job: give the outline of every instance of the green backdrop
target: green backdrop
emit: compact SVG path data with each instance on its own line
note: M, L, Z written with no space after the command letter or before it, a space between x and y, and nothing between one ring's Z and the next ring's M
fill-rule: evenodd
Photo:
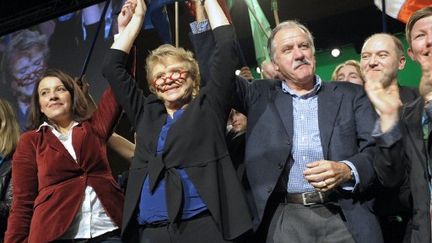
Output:
M327 81L330 80L332 74L337 65L346 61L346 60L353 59L359 61L360 59L360 54L356 52L353 44L340 47L341 53L339 57L335 58L330 54L330 50L321 50L316 52L317 69L316 72L322 79ZM406 64L404 69L399 72L398 79L399 84L405 86L417 87L419 83L421 75L421 70L418 64L412 61L406 52L408 46L405 37L404 33L395 34L402 42L404 45L406 60ZM256 66L251 70L255 78L260 78L260 75L256 71Z
M332 57L330 53L331 50L327 50L317 51L316 55L317 65L317 74L324 80L330 80L333 71L337 65L346 61L346 60L353 59L359 61L361 55L357 53L353 45L347 45L340 47L341 52L340 56L336 58ZM421 74L421 70L418 64L412 61L405 51L406 60L407 61L404 69L399 72L398 79L399 84L406 86L417 87L420 80ZM395 34L403 43L405 48L403 49L407 50L408 46L403 33Z

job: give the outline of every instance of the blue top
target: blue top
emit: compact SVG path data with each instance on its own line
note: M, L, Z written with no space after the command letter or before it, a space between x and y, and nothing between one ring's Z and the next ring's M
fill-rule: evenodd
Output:
M149 177L147 176L143 184L139 206L138 220L139 224L147 224L158 221L168 221L168 215L165 190L165 178L160 181L155 189L154 193L151 194ZM183 202L182 219L188 219L203 211L207 210L206 204L204 203L195 187L188 177L184 169L177 169L181 177L183 188ZM160 155L163 151L168 132L172 125L180 118L184 111L183 109L175 111L172 119L168 114L166 123L162 128L159 136L156 153Z
M306 164L315 161L325 159L323 154L318 121L318 93L321 87L322 82L319 76L316 76L316 82L313 89L307 94L300 96L293 90L288 87L285 82L282 82L282 90L293 97L293 126L294 130L293 141L292 155L294 162L289 172L287 191L290 193L302 193L316 190L305 178L302 172L306 169ZM353 164L349 161L343 160L345 161L339 161L348 165L354 173L355 183L347 182L342 185L343 190L353 190L359 181L358 173Z

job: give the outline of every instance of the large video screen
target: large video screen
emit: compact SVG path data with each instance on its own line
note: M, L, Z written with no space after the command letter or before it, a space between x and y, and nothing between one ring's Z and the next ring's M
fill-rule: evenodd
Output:
M0 54L1 58L0 75L0 97L8 100L14 106L20 125L21 130L24 131L31 98L36 82L48 68L56 68L64 71L74 77L80 76L101 18L105 3L100 3L88 7L22 30L0 37ZM122 3L122 0L112 0L101 23L100 30L85 75L90 84L90 92L95 100L97 101L107 86L107 82L103 78L101 74L101 65L106 51L113 41L113 35L117 32L116 13L118 13Z

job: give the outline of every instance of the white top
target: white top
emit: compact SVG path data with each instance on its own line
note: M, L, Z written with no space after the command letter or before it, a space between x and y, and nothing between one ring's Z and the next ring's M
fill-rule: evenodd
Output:
M58 239L87 239L96 237L103 234L114 230L118 228L107 214L96 194L95 190L90 186L86 186L84 198L81 208L77 213L69 229ZM42 126L47 126L51 128L51 132L58 138L76 162L76 155L72 143L72 131L75 126L79 124L75 121L66 135L64 135L59 132L52 126L45 122L39 127L38 131Z

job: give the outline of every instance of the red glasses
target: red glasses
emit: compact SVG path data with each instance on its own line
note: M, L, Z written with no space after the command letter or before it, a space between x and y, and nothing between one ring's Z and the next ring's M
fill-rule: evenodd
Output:
M184 79L188 76L189 72L190 71L182 70L175 70L169 73L163 73L157 76L156 77L153 81L153 85L158 86L163 85L166 81L167 79L174 80L180 79Z

